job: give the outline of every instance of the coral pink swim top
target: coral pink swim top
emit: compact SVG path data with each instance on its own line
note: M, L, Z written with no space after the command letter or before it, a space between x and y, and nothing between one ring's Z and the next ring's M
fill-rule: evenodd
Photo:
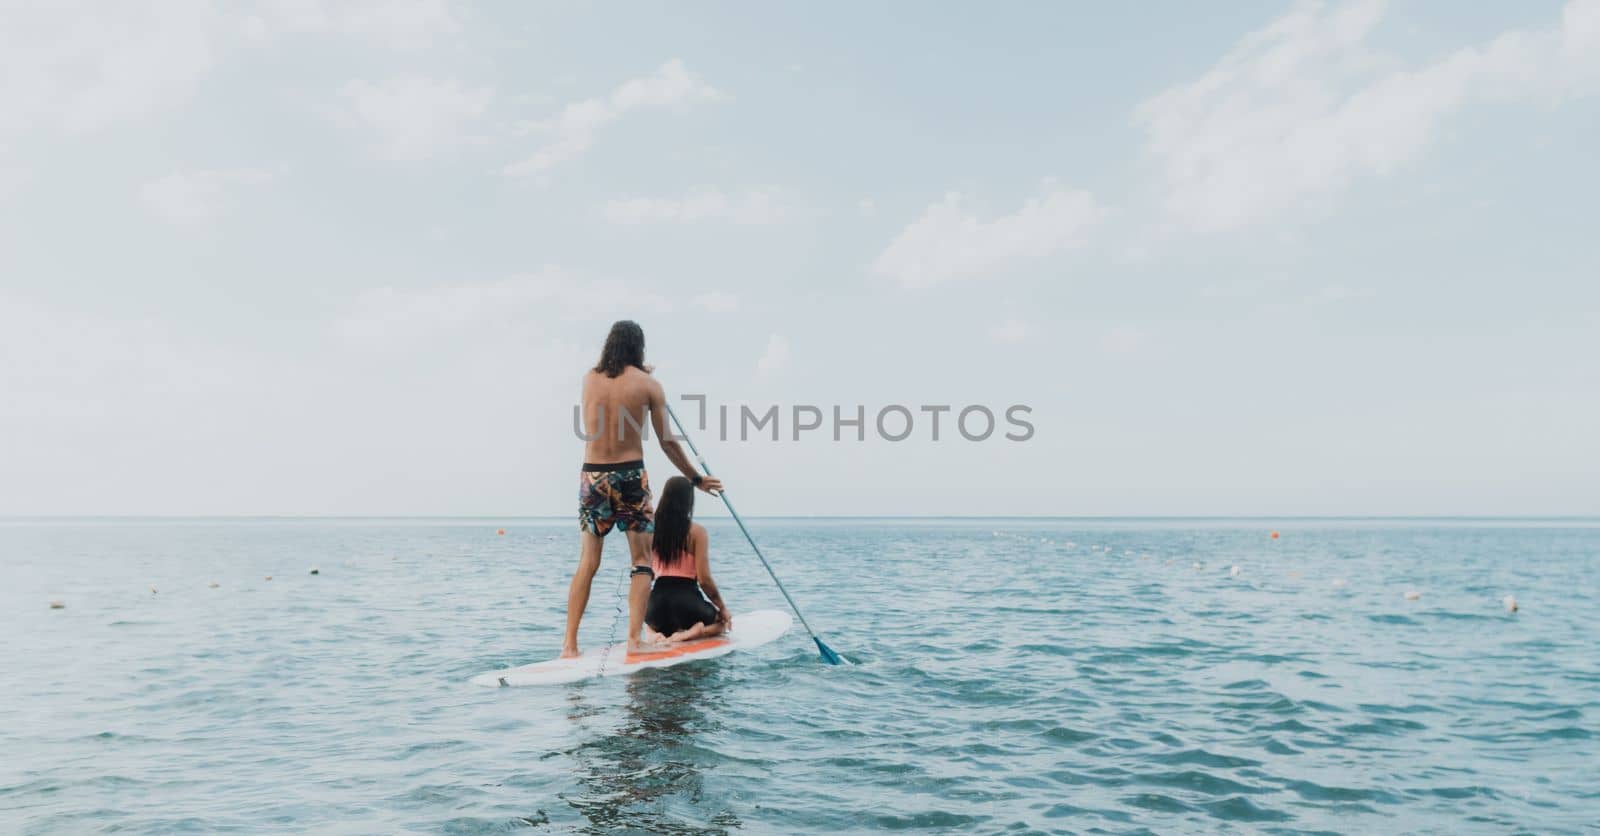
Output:
M658 554L653 551L651 555L653 572L655 577L676 577L697 580L696 562L693 554L686 550L675 563L669 567L664 565Z

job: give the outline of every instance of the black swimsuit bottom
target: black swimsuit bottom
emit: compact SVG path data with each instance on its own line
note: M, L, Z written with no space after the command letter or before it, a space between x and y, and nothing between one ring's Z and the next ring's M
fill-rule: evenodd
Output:
M652 629L666 637L697 624L711 625L717 621L718 609L705 599L696 580L682 577L662 576L655 579L648 602L645 618L646 624Z

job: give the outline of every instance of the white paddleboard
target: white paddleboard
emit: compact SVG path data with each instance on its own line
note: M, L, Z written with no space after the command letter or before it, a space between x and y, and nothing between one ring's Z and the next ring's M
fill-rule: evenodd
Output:
M470 681L474 684L491 687L561 684L599 676L625 675L647 668L666 667L686 662L718 657L732 652L762 646L778 639L792 627L792 618L786 610L759 610L734 617L734 629L720 636L673 645L661 651L636 654L627 653L625 643L594 649L573 658L552 660L476 675Z

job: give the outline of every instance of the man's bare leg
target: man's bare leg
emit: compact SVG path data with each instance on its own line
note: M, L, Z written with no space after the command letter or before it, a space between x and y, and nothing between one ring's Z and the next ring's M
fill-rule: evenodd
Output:
M629 630L627 636L627 652L638 652L659 649L652 644L648 645L639 641L650 593L651 577L646 572L631 575L629 595ZM633 566L651 566L650 553L653 537L652 533L628 531L626 537L631 553Z
M577 640L579 625L589 598L591 583L599 567L604 542L604 538L587 531L581 531L580 561L569 588L566 629L561 655L564 659L580 655Z

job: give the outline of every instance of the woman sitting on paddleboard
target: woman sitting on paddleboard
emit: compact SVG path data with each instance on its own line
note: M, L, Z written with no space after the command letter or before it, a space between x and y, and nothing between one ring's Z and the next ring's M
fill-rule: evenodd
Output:
M695 485L688 479L675 475L665 483L660 502L655 512L652 563L655 579L646 609L645 622L652 641L676 642L718 635L732 627L732 619L709 570L707 529L692 521Z

